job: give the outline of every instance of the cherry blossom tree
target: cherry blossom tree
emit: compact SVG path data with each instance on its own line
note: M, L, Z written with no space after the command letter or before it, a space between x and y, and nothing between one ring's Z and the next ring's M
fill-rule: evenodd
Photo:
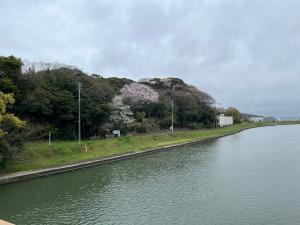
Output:
M133 115L132 111L130 110L130 106L123 103L123 97L120 95L118 95L114 97L111 104L112 108L112 112L110 116L110 121L111 121L114 128L116 128L121 129L126 127L130 124L134 122Z
M124 87L120 90L121 94L124 99L129 99L131 102L136 103L143 104L153 102L158 102L159 98L159 94L155 90L148 86L144 84L136 82L134 82L129 85L124 85Z

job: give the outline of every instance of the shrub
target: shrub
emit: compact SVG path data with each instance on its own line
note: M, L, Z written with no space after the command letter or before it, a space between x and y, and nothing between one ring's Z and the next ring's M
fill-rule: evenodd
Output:
M196 123L190 123L189 126L190 129L195 129L199 128L199 125Z
M159 127L163 129L170 128L171 124L171 118L170 117L166 117L162 119L159 121Z
M145 112L136 112L135 117L135 118L138 123L142 123L145 117Z
M145 126L141 125L140 125L136 127L135 130L137 133L146 133L147 132L147 128Z
M0 169L1 169L5 168L8 162L11 157L11 155L10 146L2 139L0 139Z

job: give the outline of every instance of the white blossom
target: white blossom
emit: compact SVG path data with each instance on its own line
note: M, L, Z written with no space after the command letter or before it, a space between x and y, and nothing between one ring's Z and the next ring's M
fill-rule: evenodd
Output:
M159 100L159 96L158 92L157 92L150 87L144 84L138 83L139 82L134 82L129 85L124 85L124 86L121 90L121 94L123 98L127 98L136 103L142 103L156 102Z
M122 96L119 95L114 97L112 102L111 104L112 108L112 112L110 116L110 121L112 122L113 126L120 129L125 127L134 122L132 110L131 112L130 107L131 106L123 104L123 100Z

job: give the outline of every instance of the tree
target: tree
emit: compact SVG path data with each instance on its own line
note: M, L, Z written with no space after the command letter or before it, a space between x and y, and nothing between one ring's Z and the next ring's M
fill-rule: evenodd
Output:
M40 61L36 62L36 61L23 60L22 63L22 72L26 74L26 73L30 73L34 72L52 70L56 70L61 68L78 69L76 66L73 66L59 63L55 62L52 63Z
M161 110L157 110L160 112L161 116L159 116L160 120L161 127L170 126L171 110L171 100L173 97L174 103L175 125L183 127L190 127L190 125L195 123L199 126L212 127L215 121L215 114L213 110L212 106L215 101L211 96L195 87L191 85L186 84L183 80L176 78L164 78L162 79L156 78L152 79L146 79L140 80L141 83L149 86L157 92L159 93L159 102ZM150 111L146 110L146 115L148 115ZM156 114L151 112L151 116Z
M14 101L13 94L5 94L2 92L0 92L0 167L4 168L8 161L9 161L11 154L10 148L10 144L14 144L13 143L9 143L6 138L9 132L9 130L16 129L23 127L25 124L25 122L21 120L13 114L7 111L8 107L13 105L15 100Z
M4 56L0 56L0 91L4 92L5 93L12 93L17 94L19 90L18 91L18 86L20 78L22 62L21 59L17 58L13 56L6 57Z
M111 123L112 121L113 128L120 129L124 129L130 124L134 122L133 115L132 111L130 110L130 106L123 103L123 99L122 96L118 95L120 96L115 96L113 100L111 105L112 109L112 112L110 118Z
M89 137L98 134L104 124L109 121L110 111L109 105L114 95L118 93L112 85L114 81L109 81L101 77L89 76L78 70L66 68L60 68L58 69L27 73L24 79L27 83L22 90L23 97L17 106L18 114L33 123L46 124L51 124L58 129L57 136L62 139L73 139L77 137L77 131L78 95L77 85L80 81L82 85L81 94L81 110L82 131L83 137Z
M25 122L21 120L13 114L7 112L7 107L13 105L15 101L13 97L13 94L4 94L4 93L0 91L0 137L2 137L8 133L6 132L3 124L7 124L12 125L18 128L19 128L25 125Z
M139 104L143 104L151 102L158 102L159 98L159 96L158 92L157 92L150 87L146 85L136 82L134 82L129 85L126 84L120 91L124 99L128 99L130 102Z
M135 114L135 118L137 122L142 123L145 117L145 112L136 112Z
M0 57L0 90L4 93L14 93L15 103L11 112L18 117L25 119L29 125L22 129L23 140L29 140L45 138L48 134L46 125L50 124L57 128L56 138L65 139L77 139L78 107L78 100L77 85L79 81L82 85L81 94L81 110L82 134L85 139L97 135L106 128L107 124L113 121L115 127L122 129L130 124L134 117L138 123L143 123L151 120L162 128L168 128L171 124L171 98L174 100L174 118L176 126L188 127L192 124L209 127L216 120L211 106L214 100L211 96L193 86L186 84L183 80L175 78L162 78L146 79L136 82L130 79L114 77L107 78L95 74L90 76L73 67L56 63L34 62L23 61L13 56ZM20 136L18 132L14 133Z
M232 116L233 118L234 123L240 123L242 118L241 114L240 113L237 109L233 107L229 107L225 112L224 115L227 116Z

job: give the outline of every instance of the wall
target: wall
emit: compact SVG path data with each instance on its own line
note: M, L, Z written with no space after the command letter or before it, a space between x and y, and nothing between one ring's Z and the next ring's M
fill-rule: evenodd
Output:
M233 117L231 116L225 116L222 114L218 116L217 115L218 125L220 127L228 126L233 124Z

